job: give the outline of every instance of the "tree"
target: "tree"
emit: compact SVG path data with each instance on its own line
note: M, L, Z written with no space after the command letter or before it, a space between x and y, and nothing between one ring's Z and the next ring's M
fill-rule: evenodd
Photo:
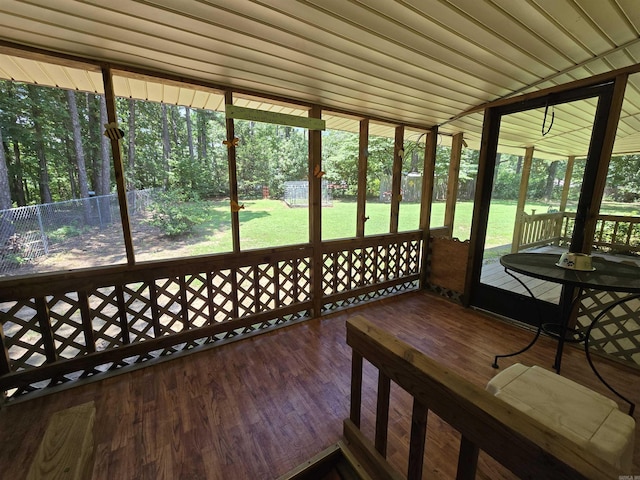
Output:
M169 133L169 128L167 110L167 104L162 103L161 107L162 117L162 129L163 161L163 165L165 172L169 173L169 160L171 156L171 145ZM165 184L165 188L168 187L168 177L166 177Z
M136 184L135 180L136 176L136 163L135 159L136 153L135 145L136 109L135 110L136 102L132 99L128 99L128 147L127 156L128 160L127 164L128 168L127 173L127 190L132 190L136 188Z
M634 202L640 200L640 154L624 155L611 158L607 180L606 192L614 201L629 202Z
M0 210L10 209L12 205L8 172L5 153L4 143L2 135L2 130L0 127Z
M66 92L72 128L73 142L77 168L78 178L78 185L81 198L85 198L89 197L88 180L83 146L82 141L82 136L78 111L75 92L71 90L67 90Z
M547 171L547 175L544 187L544 191L543 198L545 202L551 201L553 194L553 188L556 181L556 177L558 169L559 161L555 160L548 164Z

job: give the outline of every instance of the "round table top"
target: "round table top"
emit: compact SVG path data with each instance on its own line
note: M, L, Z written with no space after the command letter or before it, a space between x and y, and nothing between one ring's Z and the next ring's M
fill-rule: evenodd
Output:
M556 254L516 253L502 256L499 261L506 269L532 277L556 283L576 286L605 291L612 291L634 293L640 293L640 267L618 262L609 261L597 256L592 256L592 264L595 269L594 271L581 271L563 268L556 265L561 256Z

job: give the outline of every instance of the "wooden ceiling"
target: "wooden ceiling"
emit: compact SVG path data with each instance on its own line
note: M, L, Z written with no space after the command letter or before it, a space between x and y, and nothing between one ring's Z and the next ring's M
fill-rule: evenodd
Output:
M463 132L468 146L479 148L483 112L459 117L462 113L491 101L554 86L640 63L640 3L636 0L141 0L137 1L2 0L0 8L0 70L1 78L102 93L101 72L92 61L107 62L116 66L114 85L118 95L221 110L224 88L267 95L268 100L244 96L245 106L280 110L305 116L310 104L320 104L326 111L327 126L354 130L361 116L380 120L379 132L391 131L395 124L409 125L419 130L439 124L443 144L454 133ZM550 126L543 109L527 115L514 115L504 119L500 150L521 154L524 147L534 145L538 157L559 158L586 153L595 103L587 100L555 107L553 128L543 137L543 125ZM640 152L640 74L633 74L627 87L615 149L616 153ZM34 47L90 60L89 64L56 65L54 61L16 49L14 45ZM191 80L210 88L183 85L132 75L129 66ZM273 99L290 99L291 105Z

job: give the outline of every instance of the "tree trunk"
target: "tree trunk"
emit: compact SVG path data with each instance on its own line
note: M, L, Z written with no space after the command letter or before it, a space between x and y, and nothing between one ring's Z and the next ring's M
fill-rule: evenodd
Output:
M191 162L193 163L195 159L194 146L192 130L191 111L190 107L185 107L186 113L187 138L188 143L189 155Z
M97 193L100 189L102 184L102 164L100 152L102 134L104 127L100 125L100 114L96 95L92 94L87 94L86 98L87 102L88 117L89 145L89 157L92 168L92 190Z
M23 172L21 160L21 154L20 147L18 142L13 142L14 159L15 165L13 179L12 177L14 194L17 202L17 206L27 206L27 200L25 192L25 183L23 176ZM8 148L5 152L8 152Z
M136 190L135 179L136 175L135 174L135 101L129 98L128 103L129 110L128 127L128 163L127 186L127 190Z
M83 144L82 143L82 136L75 93L72 89L66 91L69 108L73 138L73 145L76 159L76 163L78 175L78 187L82 198L88 197L88 181Z
M198 159L203 162L204 162L207 157L207 152L208 148L207 141L207 117L206 112L201 110L197 110L197 122L198 154Z
M85 221L89 225L91 218L91 207L89 197L88 179L83 145L82 142L82 136L75 92L72 90L66 90L73 136L73 144L74 148L78 179L78 187L81 199L88 199L83 201Z
M100 165L101 173L101 183L96 193L103 196L100 200L99 205L102 224L111 224L110 198L108 196L110 193L110 170L111 148L110 140L105 135L101 135L101 161ZM104 125L108 124L108 121L105 96L100 96L100 118L101 132L104 132Z
M32 119L34 127L35 140L34 144L36 155L38 159L39 169L39 187L41 203L45 204L53 202L50 191L48 167L45 150L44 136L41 119L40 101L36 86L30 85L27 86L31 103L31 107Z
M174 147L179 150L180 146L180 140L178 132L178 118L179 116L178 107L171 105L169 108L169 115L171 130L172 138Z
M111 149L110 140L105 135L101 135L101 175L102 179L99 191L99 195L106 195L110 194L110 171ZM104 127L108 122L105 96L100 96L100 122L102 127L100 131L104 132Z
M6 210L11 208L12 206L11 194L7 164L6 160L4 143L1 128L0 130L0 210Z
M559 161L554 161L548 166L547 173L548 173L545 185L544 197L546 202L548 202L551 200L553 192L553 187L555 182Z
M167 114L167 108L166 104L162 103L162 133L163 155L164 183L165 190L168 186L169 170L169 159L171 155L171 147L169 135L169 130Z
M496 183L497 181L499 168L501 161L501 153L497 153L496 158L494 173L493 180L492 191L492 193L495 188Z

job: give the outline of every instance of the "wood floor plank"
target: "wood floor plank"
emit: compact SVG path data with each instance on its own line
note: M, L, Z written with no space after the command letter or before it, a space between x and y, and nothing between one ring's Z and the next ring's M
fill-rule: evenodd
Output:
M96 406L94 480L163 479L275 479L341 439L343 420L349 417L351 353L345 342L345 320L359 313L478 386L483 386L497 371L491 367L494 355L514 351L527 344L534 334L530 331L464 308L425 292L406 294L211 349L65 391L10 405L0 411L0 471L9 473L8 478L23 480L44 432L44 425L53 412L93 400ZM454 479L460 436L433 414L429 416L424 464L425 478ZM387 456L395 467L406 473L412 409L411 396L392 384ZM592 373L581 350L567 346L561 374L613 398ZM376 403L377 371L367 362L363 362L362 431L373 440ZM552 367L556 342L545 336L531 350L519 356L500 360L501 369L515 362ZM640 403L639 374L606 363L601 370L625 394ZM514 477L485 454L480 453L477 479L510 479ZM640 472L640 450L637 446L634 460L635 472ZM637 426L636 445L640 445Z

